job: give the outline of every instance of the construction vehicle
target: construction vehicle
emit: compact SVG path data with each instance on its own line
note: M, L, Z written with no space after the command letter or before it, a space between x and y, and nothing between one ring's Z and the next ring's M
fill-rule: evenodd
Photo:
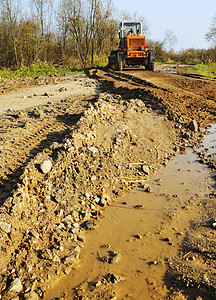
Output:
M118 49L111 51L109 58L109 62L108 66L110 67L114 66L115 70L120 71L126 66L145 66L145 69L154 71L155 50L151 50L145 43L145 36L142 35L142 21L123 20L120 24L119 36L120 42L118 45Z

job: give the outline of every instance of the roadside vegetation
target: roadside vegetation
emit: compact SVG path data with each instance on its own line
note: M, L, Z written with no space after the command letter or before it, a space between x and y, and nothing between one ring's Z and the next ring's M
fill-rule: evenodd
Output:
M119 15L117 21L115 9L110 0L60 0L54 9L52 0L28 0L28 13L25 12L21 4L21 0L0 0L0 76L3 78L49 75L53 73L60 75L67 73L79 72L91 67L102 67L107 65L109 55L110 51L116 49L118 41L118 31ZM148 41L151 47L156 50L156 62L199 65L189 71L202 72L214 77L216 58L216 14L212 20L209 30L206 34L206 39L212 43L212 47L208 50L202 49L189 49L183 50L177 53L173 50L166 50L172 48L175 44L177 39L174 33L170 30L166 30L162 36L160 41ZM123 12L122 19L133 19L138 17ZM139 16L138 18L144 20L144 34L148 36L148 26L144 18Z
M203 76L211 77L212 78L216 78L216 63L212 63L210 64L199 64L188 67L187 72L193 74L197 74Z

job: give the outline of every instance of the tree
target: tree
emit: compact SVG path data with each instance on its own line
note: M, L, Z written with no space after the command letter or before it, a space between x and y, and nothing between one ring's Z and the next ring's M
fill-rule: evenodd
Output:
M32 0L34 8L34 14L40 27L41 31L41 36L45 36L43 35L49 33L50 29L51 19L52 14L53 4L52 0Z
M169 48L171 48L176 45L177 41L177 37L175 36L174 32L168 29L164 32L164 36L161 42L159 42L160 46L164 49Z
M215 47L216 47L216 12L212 19L211 26L210 24L209 30L206 34L206 40L212 42Z
M13 57L10 61L13 59L14 62L17 66L18 62L18 56L17 51L18 39L19 33L17 24L19 15L20 13L20 5L19 1L13 0L1 0L0 4L1 6L1 19L2 27L4 27L4 35L5 33L4 40L4 44L7 49L9 45L9 48L10 49L8 49ZM5 40L5 39L7 35L7 40ZM9 43L11 46L10 48ZM12 53L11 51L12 48Z

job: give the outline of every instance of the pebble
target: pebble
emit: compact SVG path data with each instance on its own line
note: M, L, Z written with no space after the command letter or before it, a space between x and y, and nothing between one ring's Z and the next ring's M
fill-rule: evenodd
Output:
M98 205L102 206L103 208L105 206L107 202L105 202L107 201L103 198L102 197L98 203Z
M142 236L140 234L136 234L135 237L137 239L142 239Z
M98 153L100 151L95 147L90 147L88 150L93 153Z
M11 229L11 225L10 224L0 220L0 229L1 229L6 233L10 233Z
M214 220L211 225L215 230L216 228L216 220Z
M85 242L85 238L84 234L80 233L77 235L77 240L83 243Z
M22 291L23 287L22 286L21 280L19 278L15 278L11 283L8 290L10 292L14 292L18 293Z
M188 126L188 128L195 132L199 131L198 130L198 125L196 121L197 120L191 120L191 121Z
M206 274L203 274L202 279L203 282L208 283L209 281L209 280Z
M144 206L139 204L138 203L137 205L133 207L136 209L144 209Z
M86 221L81 225L87 230L93 230L93 229L95 226L94 222L90 220Z
M150 170L148 166L144 165L143 164L141 168L144 173L148 175L150 174Z
M53 260L52 258L53 262L57 262L60 263L60 259L55 253L53 256Z
M50 160L46 160L42 162L40 166L40 168L42 172L42 173L46 174L46 173L50 172L50 171L52 167L52 162Z

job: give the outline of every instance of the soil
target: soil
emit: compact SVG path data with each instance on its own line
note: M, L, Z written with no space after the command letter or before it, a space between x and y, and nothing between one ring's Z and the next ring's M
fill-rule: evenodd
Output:
M125 193L143 184L169 162L179 151L185 151L186 147L196 147L202 144L203 130L216 121L216 80L207 78L196 78L137 69L128 69L122 72L91 70L88 75L65 76L61 78L54 77L19 80L1 80L1 90L4 92L0 99L0 125L0 170L1 174L0 213L1 250L0 255L1 277L0 281L1 299L55 299L49 297L48 289L62 276L79 267L81 254L85 251L85 234L96 226L107 207L118 200ZM149 292L153 299L162 299L168 297L175 299L215 299L216 283L215 268L214 221L216 217L215 193L209 190L203 198L198 197L194 207L198 207L199 215L187 228L180 243L178 253L173 253L166 267L166 279L162 286L166 292L157 294L149 281ZM78 288L75 299L92 299L96 297L103 299L124 299L116 287L120 284L121 278L111 273L107 273L89 286L86 280L82 289ZM199 156L202 163L208 163L215 170L215 158L214 153L209 156L203 152ZM111 248L110 256L103 259L111 260L119 256ZM182 212L181 217L187 219L187 213ZM44 170L42 166L44 161L48 169ZM65 294L61 299L68 299Z

